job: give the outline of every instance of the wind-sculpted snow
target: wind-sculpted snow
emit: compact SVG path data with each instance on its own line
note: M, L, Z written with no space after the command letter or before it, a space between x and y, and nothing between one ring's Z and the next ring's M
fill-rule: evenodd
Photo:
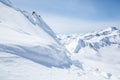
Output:
M67 56L63 54L59 53L61 51L58 49L54 49L53 50L54 46L49 47L48 45L48 47L38 46L32 46L34 47L30 46L15 45L6 45L0 44L0 51L3 52L14 54L18 55L31 60L35 62L39 63L48 67L52 67L53 66L62 68L66 67L70 67L69 63L67 62L70 61L69 59L65 61L62 60L65 58L67 58ZM56 54L57 51L59 54ZM54 65L53 63L54 60Z
M86 34L82 35L75 34L67 35L61 35L63 34L58 35L58 39L56 39L56 36L50 27L42 20L41 16L36 13L32 14L14 7L13 6L9 1L10 0L0 0L0 80L120 80L120 30L119 30L115 27L111 27L107 29L96 32ZM58 40L59 39L64 46L62 46ZM65 46L68 50L68 51L63 47Z
M25 11L22 11L18 9L16 10L15 8L7 6L12 4L8 1L10 0L0 0L0 37L0 51L18 55L31 60L38 63L48 67L52 67L67 68L71 66L72 62L68 56L66 55L70 53L58 42L58 41L54 32L49 27L42 19L42 18L35 13L34 15L30 14Z

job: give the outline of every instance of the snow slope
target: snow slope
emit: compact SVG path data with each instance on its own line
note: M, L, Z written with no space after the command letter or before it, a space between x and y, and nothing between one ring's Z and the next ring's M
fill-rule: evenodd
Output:
M61 42L71 53L71 59L73 60L77 60L82 63L83 68L84 72L83 70L84 76L83 73L79 79L84 80L120 80L120 30L115 27L111 27L109 28L104 30L98 31L95 32L82 35L74 34L68 35L64 35L60 34L59 33L58 38Z
M50 67L54 66L63 68L64 67L70 67L71 63L71 61L67 56L67 54L69 54L65 49L58 41L56 38L56 36L52 30L49 27L41 18L42 17L37 16L37 13L36 13L33 15L27 15L25 12L18 9L15 9L14 7L10 6L10 7L8 6L12 4L11 3L9 0L0 0L0 50L1 52L5 52L18 55L29 59L33 61L44 65L48 67Z
M74 60L78 60L82 63L83 63L84 74L86 74L82 76L83 78L82 80L120 80L120 56L119 52L120 54L120 50L117 46L116 48L116 45L111 45L113 46L108 46L104 47L99 50L99 55L95 55L97 54L96 51L93 50L88 47L85 48L81 50L78 54L72 55L72 59ZM79 78L81 79L81 77Z
M98 56L90 55L85 55L85 53L89 54L88 53L92 54L95 52L90 49L86 49L87 51L85 52L81 52L81 54L76 54L71 56L73 60L78 60L82 63L83 67L83 70L73 65L69 69L65 68L66 69L58 68L54 67L50 68L44 66L31 61L31 60L25 58L9 53L4 52L0 52L0 79L3 80L120 80L120 61L119 56L120 58L120 53L119 55L120 50L118 48L112 47L106 47L100 50L100 52L102 57ZM111 48L111 50L109 51L107 50ZM114 52L115 54L115 55L112 53L110 52ZM84 53L84 56L83 54ZM117 59L114 59L115 58Z
M47 24L43 21L41 17L36 13L33 15L25 11L15 8L9 0L0 0L0 80L120 80L120 48L120 30L119 30L115 27L111 27L107 29L100 31L92 33L81 35L74 34L70 35L58 35L58 39L54 33ZM63 47L65 46L68 50L68 51ZM57 40L59 39L61 43ZM64 46L61 45L62 42Z

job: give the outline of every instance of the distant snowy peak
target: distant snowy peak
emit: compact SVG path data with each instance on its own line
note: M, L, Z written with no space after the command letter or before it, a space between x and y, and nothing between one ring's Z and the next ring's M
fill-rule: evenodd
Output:
M110 27L104 30L100 30L102 31L97 32L97 34L102 35L106 35L110 34L115 31L117 31L119 30L115 27Z
M101 48L105 46L109 46L113 44L115 44L119 46L120 44L120 30L115 27L110 27L104 30L99 31L92 33L90 33L82 35L73 34L69 35L63 35L63 37L60 33L58 36L59 41L60 40L63 45L65 45L68 50L73 53L74 51L74 53L78 53L82 48L88 47L88 46L92 48L96 51L97 51Z
M119 29L116 27L110 27L104 30L102 30L103 32L108 31L114 31Z
M113 34L111 33L116 33L120 31L115 27L110 27L108 28L100 31L92 32L94 33L90 33L83 35L83 36L85 40L89 40L95 37L103 36L108 35L106 36Z

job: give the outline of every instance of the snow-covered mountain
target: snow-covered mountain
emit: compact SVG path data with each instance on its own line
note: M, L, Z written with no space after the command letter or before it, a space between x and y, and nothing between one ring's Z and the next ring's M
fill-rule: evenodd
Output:
M71 62L67 54L70 54L65 49L59 42L56 37L56 34L50 28L42 19L37 13L34 13L33 15L19 9L15 8L9 0L0 0L0 52L5 52L18 55L29 59L33 61L44 65L48 67L50 67L54 66L63 68L64 67L70 67L71 63Z
M58 37L61 42L71 53L71 59L74 60L78 60L82 63L84 71L83 70L84 74L85 75L81 75L80 79L85 80L107 80L105 79L112 80L120 80L120 30L115 27L110 27L107 29L90 33L81 35L75 34L67 35L59 34Z
M111 27L107 29L95 32L82 35L75 34L69 35L64 35L60 34L56 36L56 35L52 30L43 20L40 15L39 15L35 12L31 14L25 11L23 11L13 6L11 2L8 0L0 0L0 80L120 80L120 30L115 27Z
M68 50L72 53L79 53L80 50L86 47L90 47L90 48L95 50L96 51L97 51L101 48L106 46L110 46L114 44L119 47L120 45L120 30L115 27L110 27L107 29L99 31L86 34L82 35L73 34L71 35L65 35L59 34L58 37L62 44L65 45Z

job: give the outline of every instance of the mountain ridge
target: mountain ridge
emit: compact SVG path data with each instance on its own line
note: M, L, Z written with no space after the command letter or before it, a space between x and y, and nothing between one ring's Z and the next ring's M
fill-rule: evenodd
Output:
M92 33L88 33L83 35L79 35L75 34L76 35L72 34L74 35L63 35L62 37L62 34L59 34L58 37L62 44L66 46L69 51L71 52L78 53L80 49L85 47L87 46L91 47L96 51L102 47L107 46L109 46L113 44L117 44L120 45L120 30L115 27L109 27L109 28L99 31L97 31ZM73 49L73 51L71 51L69 50ZM68 44L63 44L66 43Z
M37 15L37 13L36 13L33 15L27 15L27 12L26 14L21 10L14 7L12 7L12 3L8 0L0 0L0 23L1 21L0 26L1 26L0 29L1 30L0 33L0 51L9 53L21 56L28 59L43 65L47 67L56 67L65 68L63 67L69 68L72 63L70 59L70 58L66 55L70 53L59 43L59 42L56 37L56 35L52 30L42 19L42 18Z

